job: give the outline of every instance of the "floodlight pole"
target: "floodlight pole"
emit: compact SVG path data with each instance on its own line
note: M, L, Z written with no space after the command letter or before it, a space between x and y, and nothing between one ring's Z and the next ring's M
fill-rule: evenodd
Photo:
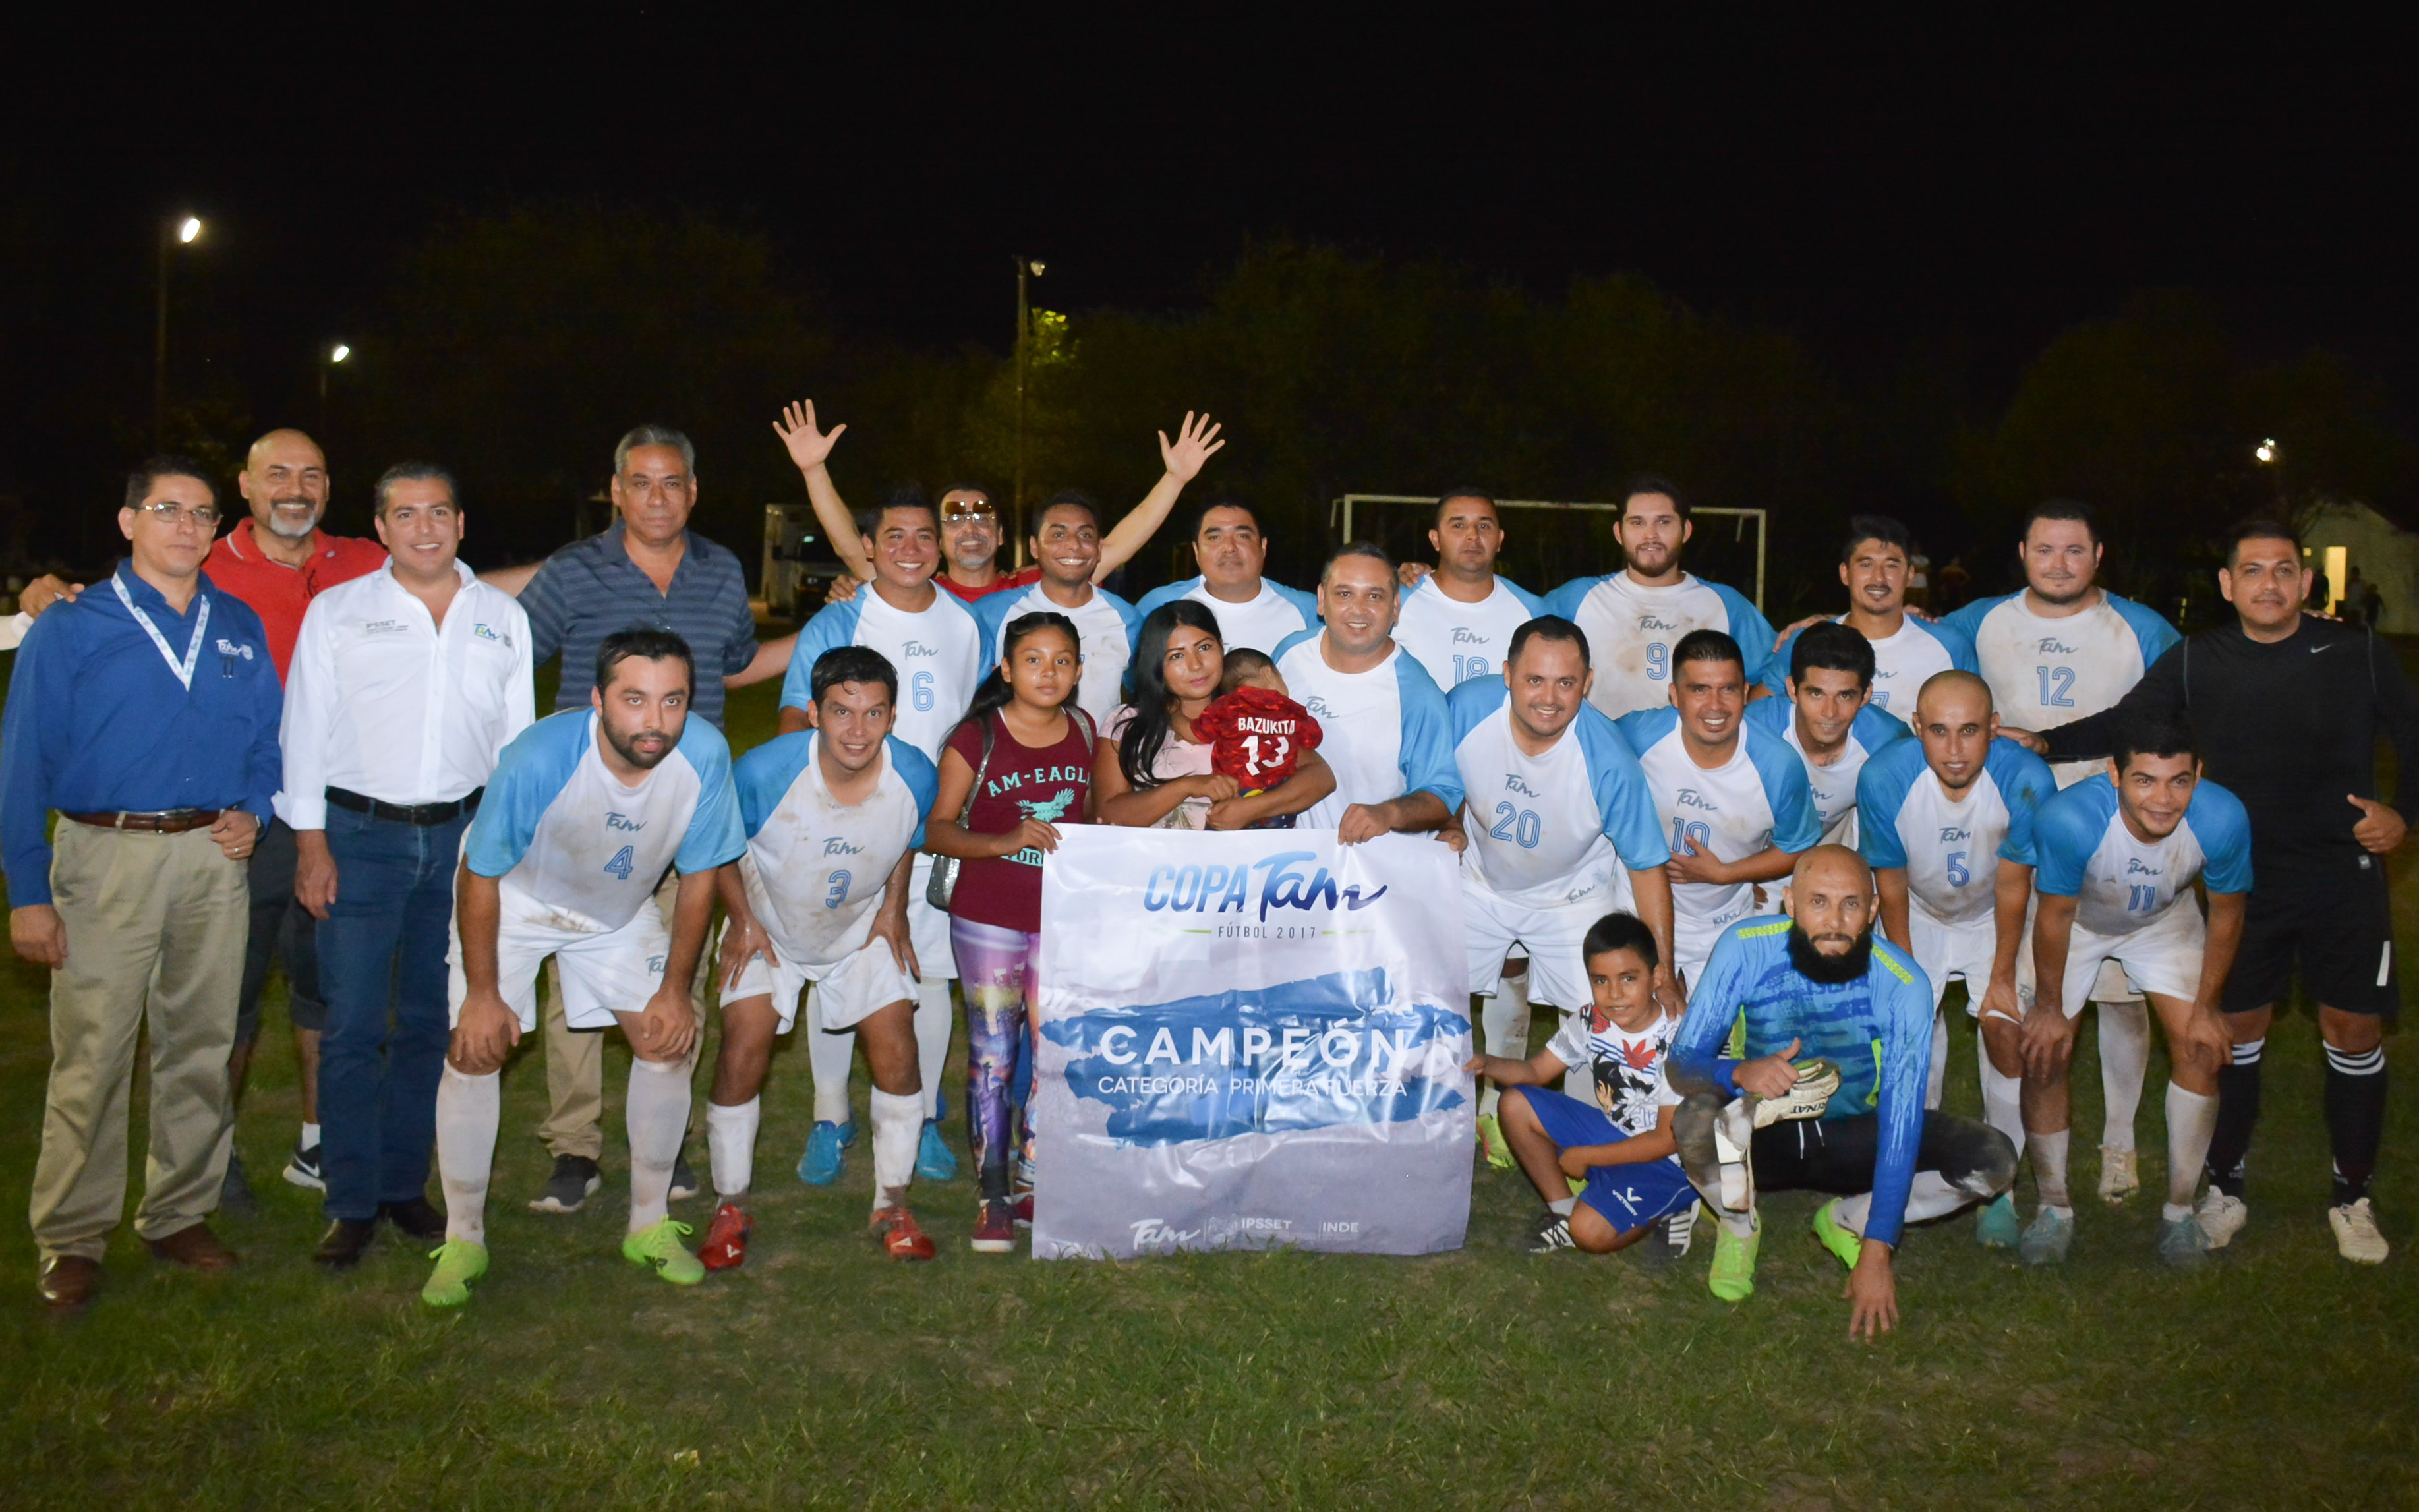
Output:
M1025 536L1025 492L1029 320L1028 278L1040 270L1022 254L1014 257L1017 280L1017 322L1015 345L1015 429L1010 516L1014 548L1013 563L1016 569L1023 569Z
M158 239L157 259L152 448L155 453L164 451L168 322L168 286L171 232L163 225Z

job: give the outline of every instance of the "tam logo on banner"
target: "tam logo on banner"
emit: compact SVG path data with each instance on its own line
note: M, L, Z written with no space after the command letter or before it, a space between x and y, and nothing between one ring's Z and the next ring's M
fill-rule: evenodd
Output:
M1458 1248L1466 1231L1474 1133L1473 1084L1460 1069L1471 1052L1459 887L1454 853L1428 838L1394 836L1347 849L1327 830L1209 832L1071 825L1045 867L1034 1097L1039 1170L1033 1251L1038 1257L1102 1257L1275 1244L1392 1254Z

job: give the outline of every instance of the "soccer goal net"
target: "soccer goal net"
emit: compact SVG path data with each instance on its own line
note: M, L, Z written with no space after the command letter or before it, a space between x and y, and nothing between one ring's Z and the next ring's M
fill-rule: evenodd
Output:
M1576 578L1618 571L1625 560L1614 532L1620 502L1498 500L1496 508L1505 534L1498 572L1540 595ZM1691 513L1694 529L1683 560L1695 576L1747 592L1759 609L1764 609L1767 518L1764 509L1697 508ZM1333 501L1331 520L1337 541L1370 539L1399 560L1434 563L1437 555L1427 540L1438 497L1353 493Z

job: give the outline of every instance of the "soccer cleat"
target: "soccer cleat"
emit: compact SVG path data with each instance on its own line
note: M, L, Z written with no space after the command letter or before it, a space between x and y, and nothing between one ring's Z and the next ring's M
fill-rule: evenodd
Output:
M2211 1248L2208 1238L2196 1216L2188 1214L2185 1218L2171 1220L2162 1218L2157 1243L2159 1257L2169 1266L2187 1268L2206 1263Z
M489 1254L484 1244L468 1240L447 1239L431 1256L438 1263L420 1293L424 1304L433 1307L455 1307L468 1304L470 1283L487 1273Z
M2137 1192L2140 1186L2137 1165L2137 1152L2133 1149L2122 1149L2103 1146L2101 1149L2102 1168L2097 1190L2102 1200L2113 1205L2121 1204Z
M1754 1292L1754 1273L1761 1227L1759 1215L1749 1234L1740 1237L1725 1223L1718 1223L1715 1252L1708 1276L1708 1288L1717 1299L1733 1303L1744 1301Z
M1841 1199L1833 1198L1817 1209L1812 1217L1811 1227L1816 1237L1844 1266L1853 1269L1861 1257L1862 1238L1839 1225L1837 1213Z
M980 1253L1011 1253L1014 1246L1014 1224L1012 1205L1008 1199L986 1199L980 1206L970 1247Z
M2072 1251L2076 1223L2072 1214L2063 1214L2044 1206L2021 1236L2018 1247L2020 1259L2028 1266L2044 1266L2063 1263Z
M1476 1122L1479 1140L1489 1166L1496 1169L1509 1169L1515 1165L1515 1159L1502 1133L1498 1118L1493 1113L1478 1116Z
M1976 1240L1983 1248L2012 1249L2021 1242L2020 1226L2011 1194L2003 1194L1979 1209L1976 1224Z
M700 1190L700 1185L686 1160L685 1149L677 1154L668 1188L667 1201L685 1200L696 1196Z
M601 1186L601 1175L595 1160L575 1155L559 1155L555 1159L551 1174L540 1196L528 1204L532 1211L558 1213L577 1212Z
M715 1272L737 1269L745 1263L747 1242L752 1230L752 1219L734 1203L723 1202L717 1205L698 1257L706 1271Z
M2196 1209L2196 1217L2206 1238L2208 1249L2213 1251L2225 1248L2242 1229L2247 1222L2247 1204L2211 1185Z
M1752 1127L1759 1130L1780 1121L1819 1118L1841 1085L1841 1072L1835 1064L1826 1059L1816 1058L1794 1064L1799 1077L1787 1093L1778 1099L1742 1098L1751 1106Z
M1028 1189L1013 1193L1010 1198L1010 1205L1013 1222L1016 1227L1029 1228L1033 1222L1035 1196L1033 1192Z
M322 1145L315 1144L305 1149L299 1139L282 1174L284 1180L299 1187L325 1192L326 1186L321 1165Z
M915 1167L916 1179L932 1181L945 1181L956 1179L959 1172L958 1161L943 1138L936 1120L928 1119L922 1125Z
M2391 1248L2377 1226L2369 1200L2365 1196L2350 1204L2332 1208L2329 1212L2329 1221L2342 1257L2355 1264L2380 1265L2389 1255Z
M1571 1233L1568 1217L1548 1210L1533 1226L1528 1251L1531 1255L1547 1255L1560 1250L1576 1248Z
M934 1259L936 1248L932 1241L922 1231L910 1211L902 1206L895 1206L875 1211L870 1225L871 1230L879 1238L886 1252L892 1258L909 1262Z
M822 1120L815 1124L796 1169L797 1178L804 1183L812 1186L827 1186L837 1181L844 1168L844 1150L855 1139L856 1134L853 1119L844 1125Z
M680 1243L680 1236L694 1232L690 1227L668 1216L627 1235L622 1245L623 1256L637 1265L651 1266L667 1281L683 1286L695 1285L704 1277L705 1266Z

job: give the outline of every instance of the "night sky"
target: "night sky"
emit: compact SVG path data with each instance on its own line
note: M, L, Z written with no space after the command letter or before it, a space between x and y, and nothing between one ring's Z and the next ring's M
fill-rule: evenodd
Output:
M199 332L258 396L295 392L322 345L359 325L399 251L436 218L531 198L583 197L658 214L691 206L761 225L845 333L938 346L1010 341L1013 252L1051 264L1039 303L1179 309L1251 239L1287 236L1402 256L1444 256L1549 294L1575 274L1635 270L1701 309L1789 326L1851 385L1886 376L1912 343L1953 336L1969 354L1980 402L1996 404L2047 338L2147 287L2198 288L2257 354L2329 345L2389 385L2406 414L2419 390L2419 312L2408 224L2415 152L2405 38L2309 26L2299 19L2055 23L2011 8L1949 30L1770 17L1668 27L1626 8L1581 23L1510 7L1314 20L1316 9L1163 8L1025 21L831 21L804 7L768 20L699 21L683 9L500 7L300 23L201 8L155 28L16 34L0 169L9 183L9 270L32 319L8 383L19 392L65 348L121 369L134 394L147 393L151 240L162 217L191 208L211 224L188 274Z

